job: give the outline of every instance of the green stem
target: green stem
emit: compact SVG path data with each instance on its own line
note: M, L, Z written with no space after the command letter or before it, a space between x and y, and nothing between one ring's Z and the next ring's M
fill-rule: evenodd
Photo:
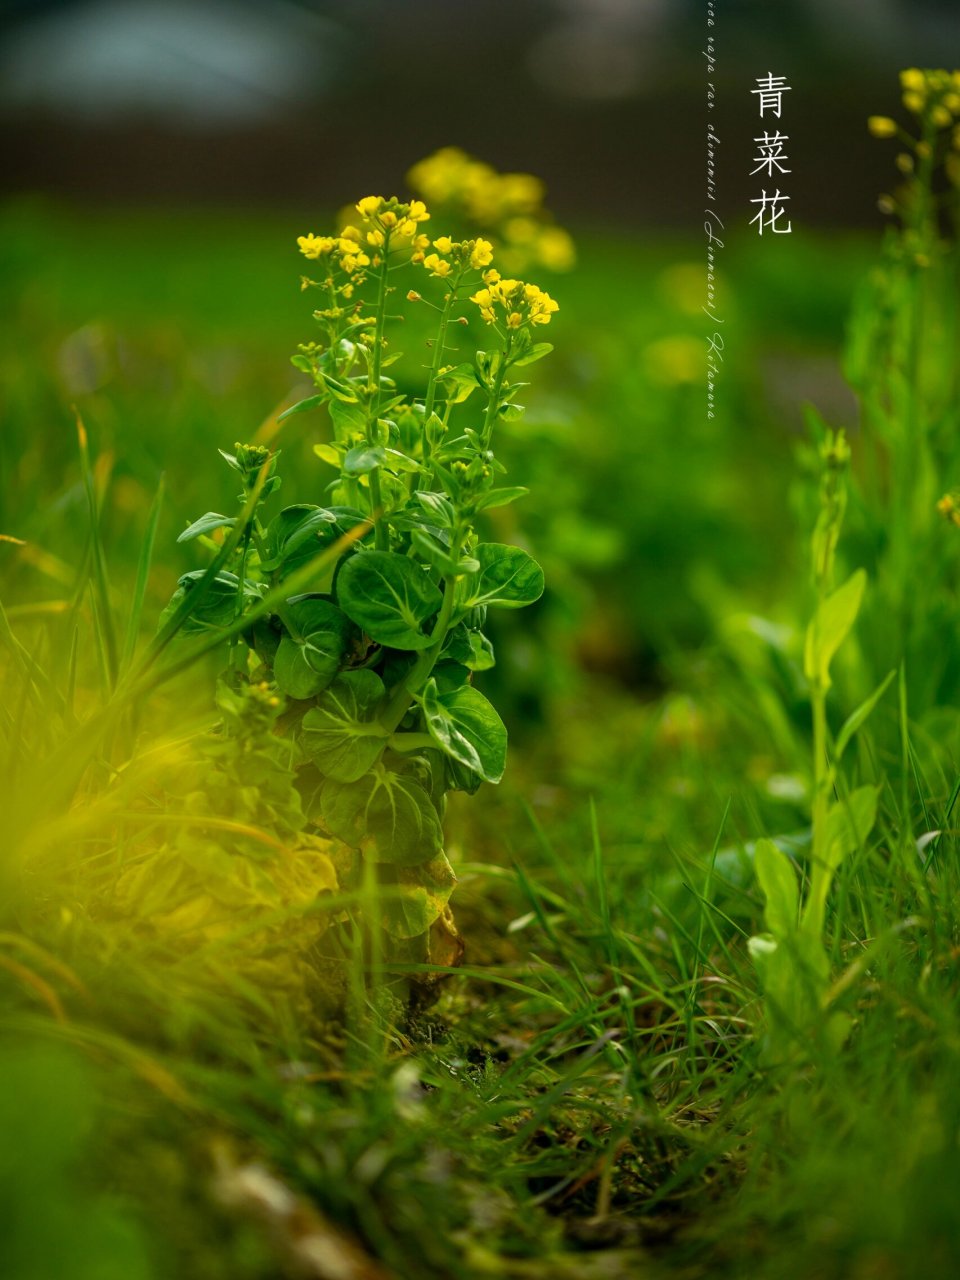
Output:
M370 403L366 427L367 442L372 446L376 445L376 425L378 421L381 396L381 378L383 337L385 322L390 233L388 229L384 234L376 310L374 346L368 384ZM389 550L389 536L382 517L382 498L379 472L376 468L369 473L370 492L373 514L376 550Z
M824 847L826 818L829 808L828 783L826 695L819 682L812 692L814 773L812 869L810 890L805 914L808 927L818 936L822 933L827 874Z
M489 397L481 434L484 448L489 448L492 433L493 421L499 407L502 390L513 340L512 334L508 334L505 347L501 353L500 364Z
M255 517L255 511L245 528L240 553L240 559L238 569L238 583L234 617L236 621L244 613L244 593L246 566L246 561L253 530L252 522ZM230 666L238 670L242 669L243 663L243 643L242 636L238 633L231 641L232 648Z
M437 380L446 346L446 335L454 304L457 300L457 291L463 271L461 266L452 282L450 288L445 298L435 344L432 364L426 391L424 416L427 421L434 410Z

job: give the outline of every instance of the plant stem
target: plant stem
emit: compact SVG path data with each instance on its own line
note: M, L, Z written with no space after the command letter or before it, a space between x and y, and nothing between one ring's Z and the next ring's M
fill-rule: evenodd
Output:
M505 347L501 353L501 361L489 397L481 435L484 448L489 448L492 431L493 420L500 404L500 398L507 369L509 356L512 346L513 338L512 334L508 334Z
M381 395L381 379L383 334L385 322L390 233L388 229L384 234L377 300L373 357L370 367L368 390L370 394L370 404L366 427L367 442L372 446L377 444L376 433ZM376 550L389 550L389 535L383 520L382 500L379 470L375 467L369 474L369 481L373 516Z
M457 291L463 271L461 266L451 284L450 289L445 298L434 348L433 359L426 392L424 418L428 420L434 408L437 380L446 346L446 334L454 305L457 299Z

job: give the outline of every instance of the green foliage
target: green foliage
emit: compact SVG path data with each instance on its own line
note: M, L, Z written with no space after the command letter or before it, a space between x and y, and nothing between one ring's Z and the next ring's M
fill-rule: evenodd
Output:
M441 592L428 573L408 557L397 553L370 551L350 558L340 572L337 583L337 600L344 612L376 643L401 650L422 650L434 643L431 633L423 630L424 624L438 612L442 601Z
M302 346L293 363L312 377L318 391L287 410L284 419L326 407L334 438L314 446L318 456L337 473L328 487L332 505L296 503L265 519L265 504L280 485L276 454L263 445L239 445L222 456L243 481L239 517L210 512L190 525L180 539L217 547L210 535L229 530L212 578L202 570L185 575L161 622L161 635L205 631L229 641L231 680L256 683L292 701L276 732L286 743L288 777L308 796L309 835L334 838L362 854L384 892L367 903L366 927L406 940L426 935L445 908L451 882L443 855L442 817L446 790L475 791L482 781L499 783L506 764L507 730L493 706L470 682L495 664L492 643L483 630L488 606L514 610L539 600L544 590L543 571L524 549L481 538L480 513L506 505L527 494L524 487L497 486L504 469L492 451L494 424L522 416L508 371L550 353L550 344L532 342L531 328L547 322L557 305L539 288L509 282L510 300L493 277L470 299L491 256L485 239L450 243L450 279L440 272L440 321L423 394L401 394L385 371L385 333L396 290L392 268L422 271L409 247L423 207L369 199L361 212L379 254L373 259L357 247L363 237L301 238L301 250L327 273L324 280L305 282L352 303L316 312L323 340ZM451 326L476 301L487 324L508 301L511 316L499 346L451 369L443 366ZM354 870L343 864L342 887L352 892Z

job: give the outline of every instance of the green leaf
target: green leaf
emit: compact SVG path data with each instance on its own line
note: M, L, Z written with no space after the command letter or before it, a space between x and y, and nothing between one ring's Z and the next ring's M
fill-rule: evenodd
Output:
M386 448L385 468L393 474L405 473L410 474L419 472L421 468L419 463L402 452L393 448Z
M363 434L366 429L366 411L357 404L344 403L338 400L330 402L329 411L338 439L342 439L353 433Z
M351 449L347 453L343 462L343 470L346 475L355 477L366 474L380 467L384 462L386 455L385 449L380 446L361 445Z
M226 571L221 571L211 581L202 597L184 621L181 628L184 633L209 632L230 627L236 617L239 591L239 580L235 575ZM162 613L158 625L158 631L162 632L167 623L185 600L189 601L191 591L204 576L205 570L196 570L183 575L179 580L177 590ZM243 609L261 599L260 587L251 582L245 580L243 592Z
M468 685L440 691L436 679L432 678L425 685L422 695L422 704L428 730L442 751L491 783L499 782L504 772L507 746L507 730L493 706L479 691Z
M274 660L274 677L281 690L293 699L306 700L322 692L333 680L341 666L343 657L353 640L359 638L355 627L341 610L327 600L308 598L286 604L282 615L288 630L281 641Z
M515 366L523 366L531 364L549 354L553 349L553 345L546 342L535 343L527 352L510 362Z
M804 659L804 667L806 678L825 689L830 687L829 667L837 651L852 628L859 611L866 583L866 574L862 569L856 571L847 582L822 601L807 630Z
M439 380L451 387L450 391L445 394L445 398L456 404L464 402L479 386L476 372L470 364L463 363L450 370L441 376Z
M754 861L757 877L766 900L765 919L768 928L775 938L783 939L797 930L799 907L799 888L797 872L791 860L769 839L759 839L755 845Z
M342 674L321 694L317 705L304 714L301 726L302 745L307 756L326 777L345 782L355 781L371 768L384 749L387 739L385 731L375 718L385 697L384 685L378 676L370 670L363 669Z
M495 664L495 657L493 647L490 641L481 631L467 628L465 624L461 623L450 631L442 654L472 671L481 671L491 669Z
M414 867L391 866L381 867L379 873L380 882L385 891L381 901L382 925L390 935L397 938L413 938L425 933L440 916L447 904L457 879L445 855L441 853L427 863Z
M440 574L446 576L456 576L460 562L452 559L449 553L449 548L432 535L421 528L414 528L410 535L411 546L419 559L428 564Z
M876 820L878 797L878 789L873 786L864 786L854 791L847 797L833 804L827 814L824 825L823 847L822 858L827 871L833 872L844 859L863 845L872 830Z
M368 773L350 784L329 780L322 785L320 796L322 821L329 832L362 851L364 856L378 862L407 866L425 862L442 852L442 830L438 814L426 790L415 778L377 763Z
M493 604L508 608L519 608L534 602L542 595L544 588L544 576L541 568L528 554L519 548L497 543L485 543L476 548L475 555L480 565L479 573L461 583L458 606L463 611L482 605Z
M313 444L313 452L320 460L337 469L341 467L345 450L345 446L323 442Z
M322 404L328 398L322 394L315 394L300 401L286 410L277 417L277 423L282 422L290 417L310 410Z
M529 489L521 486L490 489L475 500L475 507L478 512L503 506L513 502L529 494Z
M847 719L841 729L835 744L835 758L838 762L850 742L873 711L894 678L896 672L892 670L880 685Z
M357 404L358 396L349 381L342 382L318 370L318 376L331 394L339 401L346 404Z
M261 563L264 569L271 571L282 568L285 575L305 564L322 551L331 546L355 526L364 522L365 518L360 511L347 507L324 508L310 504L298 504L284 509L270 522L265 535L265 558Z
M454 507L446 497L440 493L427 491L417 491L414 496L427 514L431 516L438 527L444 529L452 529L456 522L456 513Z
M426 572L409 557L391 552L369 551L356 554L344 562L337 581L337 597L341 608L374 641L394 648L416 650L430 647L431 636L423 632L422 625L439 610L442 600L441 593Z
M183 543L222 527L233 527L236 523L235 518L212 512L208 512L193 523L178 536L177 543Z

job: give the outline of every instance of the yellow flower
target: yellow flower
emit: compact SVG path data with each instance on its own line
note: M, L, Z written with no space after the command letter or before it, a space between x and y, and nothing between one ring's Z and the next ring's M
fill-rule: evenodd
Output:
M382 247L384 243L384 233L378 229L374 229L367 233L366 238L367 243L375 247Z
M301 253L309 259L318 259L321 255L329 252L334 243L331 237L319 237L311 233L297 238L297 243Z
M920 114L923 110L925 99L924 95L918 92L908 92L903 95L903 102L905 107L916 114Z
M506 237L512 244L531 245L538 237L538 223L531 217L512 217L505 224L503 230Z
M501 277L499 272L495 269L491 269L483 273L482 278L487 285L491 285L500 281Z
M478 269L488 266L492 260L493 256L493 247L490 242L479 237L474 243L470 255L470 264L474 269Z
M415 222L420 223L430 219L430 215L424 202L419 200L415 200L410 203L408 216Z
M524 290L528 303L530 322L536 324L548 324L552 314L559 310L559 304L546 293L534 285L526 285Z
M362 235L359 229L349 224L343 227L339 233L341 240L348 240L358 244L362 241Z
M923 72L915 67L901 71L900 76L900 81L904 90L921 92L925 90L926 86L926 79Z
M499 195L502 206L511 211L531 211L537 208L542 201L544 192L543 183L534 176L527 174L502 174L499 179Z
M936 105L930 113L933 123L939 127L948 127L952 122L952 117L950 112L944 105Z
M441 236L433 241L434 247L442 254L449 254L453 246L453 242L449 236Z
M364 252L355 247L353 252L345 253L341 258L341 265L344 271L349 275L351 275L362 267L370 265L370 257Z
M571 236L560 228L551 226L543 229L536 244L537 258L542 265L553 271L567 271L574 265L576 258L574 244Z
M378 196L368 196L357 202L356 209L365 219L369 219L375 216L383 202L383 198Z
M488 323L494 323L496 319L496 307L502 307L504 315L504 322L509 329L517 329L526 324L546 324L559 308L557 303L544 291L537 286L512 279L503 280L499 278L490 282L470 298L480 309L482 318Z
M879 138L887 138L895 136L898 130L898 126L894 120L888 117L880 116L872 116L868 118L868 129L872 136Z
M440 258L438 254L434 253L425 257L423 265L434 276L441 278L448 276L451 269L451 265L449 261Z
M390 210L386 210L379 214L379 219L383 227L388 229L392 229L396 227L398 223L398 218L396 213Z
M430 241L428 236L424 234L420 234L414 237L411 247L412 251L411 258L411 262L416 263L423 262L426 250L429 246Z

